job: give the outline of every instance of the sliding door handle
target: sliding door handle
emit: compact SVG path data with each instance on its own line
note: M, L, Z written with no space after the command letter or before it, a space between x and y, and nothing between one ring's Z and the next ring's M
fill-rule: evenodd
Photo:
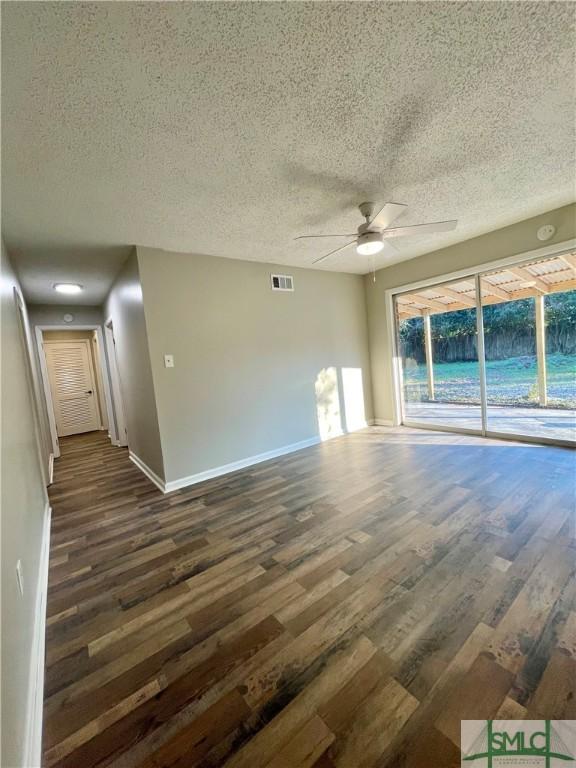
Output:
M90 395L94 394L93 393L93 390L89 390L84 393Z

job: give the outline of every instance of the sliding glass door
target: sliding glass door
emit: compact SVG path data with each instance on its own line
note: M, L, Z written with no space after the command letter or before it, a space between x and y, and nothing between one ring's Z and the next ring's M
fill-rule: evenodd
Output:
M481 275L486 378L486 430L492 433L561 440L574 440L576 424L576 294L571 255L504 269Z
M397 294L394 298L397 342L401 384L403 424L548 441L573 442L576 438L576 254L563 254L534 262L494 270Z
M439 284L416 292L403 294L397 297L398 337L403 376L404 418L406 422L480 432L482 428L479 367L477 343L477 314L475 292L475 280L471 279Z

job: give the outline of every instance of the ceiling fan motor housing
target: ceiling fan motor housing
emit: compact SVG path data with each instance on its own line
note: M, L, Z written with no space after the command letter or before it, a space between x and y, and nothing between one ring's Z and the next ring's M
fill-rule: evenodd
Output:
M372 202L364 202L359 205L359 209L362 215L367 221L372 219L375 207L375 204Z

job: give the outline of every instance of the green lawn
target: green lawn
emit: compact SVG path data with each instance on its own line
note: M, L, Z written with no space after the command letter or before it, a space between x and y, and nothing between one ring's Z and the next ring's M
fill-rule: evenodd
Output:
M536 405L538 401L538 385L536 359L533 355L506 359L486 363L486 375L488 402L492 404ZM440 402L471 403L480 401L479 374L479 366L477 362L434 363L435 399ZM576 408L576 355L548 355L547 360L547 381L549 405L555 407ZM407 361L404 370L404 386L406 399L410 401L424 401L428 399L427 387L426 366Z

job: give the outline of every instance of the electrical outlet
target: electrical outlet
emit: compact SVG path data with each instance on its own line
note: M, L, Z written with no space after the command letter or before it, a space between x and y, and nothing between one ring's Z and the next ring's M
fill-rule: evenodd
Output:
M21 596L23 596L24 588L23 584L23 580L22 567L21 560L18 560L16 566L16 577L18 586Z
M164 362L165 368L173 368L174 366L174 356L171 354L165 354L164 357Z

